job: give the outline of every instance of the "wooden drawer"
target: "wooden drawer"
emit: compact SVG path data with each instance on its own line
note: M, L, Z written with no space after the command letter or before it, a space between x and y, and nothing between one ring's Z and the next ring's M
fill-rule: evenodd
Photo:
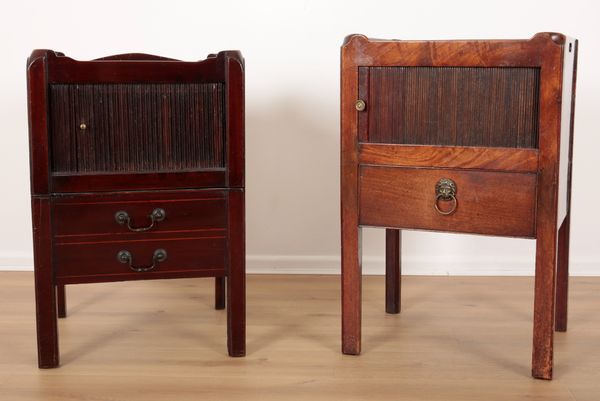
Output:
M100 241L62 242L56 241L54 245L54 257L57 281L62 284L88 282L132 280L140 279L209 276L223 275L225 271L226 240L224 232L213 234L204 234L193 237L143 240L135 241L116 241L112 240ZM154 260L156 250L163 250L167 257L161 261ZM119 254L122 250L130 253L130 261L119 260ZM151 270L140 272L132 270L129 266L130 262L134 268L147 268L155 264Z
M226 191L192 191L143 192L119 194L91 194L64 196L57 196L52 198L54 237L62 242L79 241L78 236L104 236L117 237L122 240L171 235L180 235L184 233L220 230L226 229ZM163 213L162 218L156 214L157 209ZM117 213L121 217L118 222Z
M535 237L536 174L530 174L448 169L360 166L359 215L360 225L413 229L435 230L521 237ZM456 188L456 209L454 213L442 216L435 208L436 196L436 185L441 178L448 178L454 181ZM440 199L438 205L442 212L449 212L454 202Z

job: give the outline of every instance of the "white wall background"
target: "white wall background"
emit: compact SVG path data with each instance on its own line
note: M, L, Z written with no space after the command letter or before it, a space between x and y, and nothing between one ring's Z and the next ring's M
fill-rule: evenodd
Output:
M572 271L576 274L600 274L599 211L600 187L598 178L600 95L600 8L597 1L538 1L516 0L492 1L326 1L322 0L270 1L121 1L105 0L96 2L74 1L31 1L3 3L0 19L0 35L3 39L0 69L0 172L1 176L0 269L32 269L32 254L30 226L25 60L33 48L46 48L61 51L76 59L88 59L125 52L144 52L187 60L203 59L210 52L227 49L240 49L246 58L247 128L247 247L249 272L339 272L339 48L345 35L358 32L373 37L408 39L528 38L538 31L559 31L580 39L574 158L572 231ZM412 232L404 234L404 272L411 274L532 274L535 241ZM383 272L384 231L371 229L364 231L364 268L367 273Z

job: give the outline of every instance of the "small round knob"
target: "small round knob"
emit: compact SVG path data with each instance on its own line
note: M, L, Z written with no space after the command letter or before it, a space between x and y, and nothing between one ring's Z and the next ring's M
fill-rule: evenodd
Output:
M364 111L366 107L366 102L361 99L357 99L355 103L355 107L357 111Z
M81 131L82 129L82 131L85 130L86 130L87 126L85 123L81 123L79 127Z
M126 264L131 262L132 256L130 252L126 250L122 250L118 252L117 256L117 260L121 263L122 263Z
M154 251L153 257L156 262L162 262L166 260L167 258L167 252L163 249L158 249Z
M150 217L155 221L161 221L165 219L166 215L165 210L161 208L157 208L153 210Z
M128 222L130 218L129 217L128 213L125 211L119 211L115 213L115 216L114 216L117 223L122 225Z

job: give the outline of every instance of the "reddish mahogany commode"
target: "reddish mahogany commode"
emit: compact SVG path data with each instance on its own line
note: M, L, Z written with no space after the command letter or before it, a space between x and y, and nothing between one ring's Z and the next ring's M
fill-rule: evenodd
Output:
M33 229L39 368L52 368L59 365L57 317L66 317L65 284L193 277L215 277L215 307L223 310L227 293L228 348L230 356L244 356L245 350L244 83L244 61L239 51L224 51L197 62L186 62L143 54L125 54L88 61L77 61L51 50L34 50L27 63Z

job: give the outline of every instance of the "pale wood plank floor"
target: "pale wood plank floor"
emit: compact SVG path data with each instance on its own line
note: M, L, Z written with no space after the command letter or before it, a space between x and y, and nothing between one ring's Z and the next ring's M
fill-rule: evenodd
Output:
M399 315L384 314L383 276L364 278L363 325L363 354L357 358L340 354L340 284L337 276L248 276L248 357L231 359L226 355L225 312L213 310L212 279L199 279L68 286L68 319L60 321L62 367L50 371L36 368L32 273L0 272L0 400L92 400L97 401L152 400L433 400L557 400L600 401L600 278L576 278L572 280L569 332L556 334L555 379L552 383L530 379L533 280L529 278L461 277L405 277L403 284L403 312Z

